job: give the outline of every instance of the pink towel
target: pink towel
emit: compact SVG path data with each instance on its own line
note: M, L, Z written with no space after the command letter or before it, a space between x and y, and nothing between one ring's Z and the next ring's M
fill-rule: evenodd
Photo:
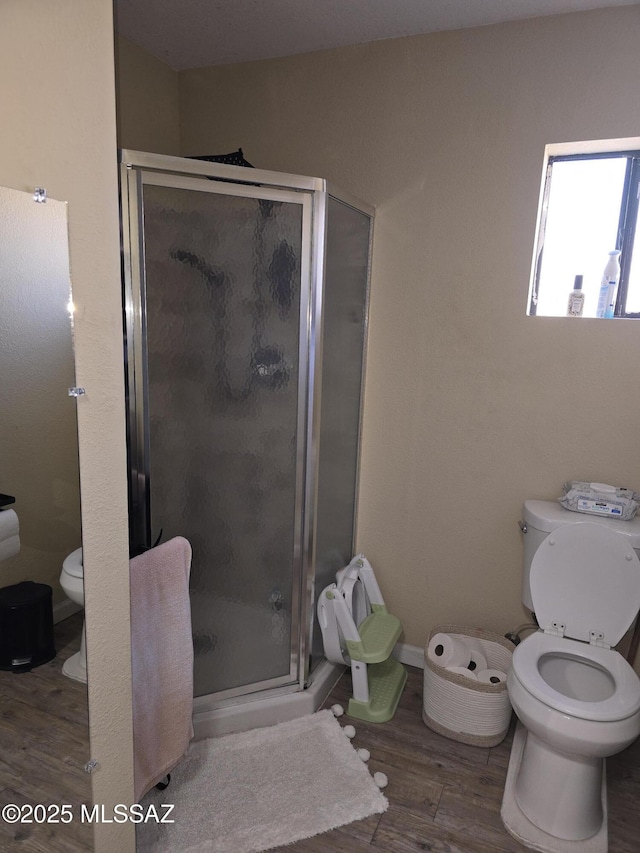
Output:
M185 538L177 537L132 559L130 565L132 669L135 797L137 801L175 766L186 751L193 734L192 720L193 702L193 652L189 592L188 588L191 559L191 546Z

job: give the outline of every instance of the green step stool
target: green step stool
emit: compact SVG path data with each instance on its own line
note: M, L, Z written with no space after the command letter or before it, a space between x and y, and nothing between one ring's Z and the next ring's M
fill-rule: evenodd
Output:
M349 701L347 712L349 716L372 722L386 722L394 716L408 675L403 666L391 656L403 628L398 618L388 612L371 566L361 553L346 567L337 573L337 582L324 589L318 603L318 616L323 636L326 656L331 662L350 664L354 696Z

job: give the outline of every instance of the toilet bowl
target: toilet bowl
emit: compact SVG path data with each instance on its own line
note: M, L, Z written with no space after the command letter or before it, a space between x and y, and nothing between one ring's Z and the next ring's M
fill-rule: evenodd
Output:
M640 681L631 667L617 652L588 646L584 643L552 637L539 631L516 648L507 681L507 687L512 705L526 732L526 740L514 792L516 801L527 818L536 826L555 837L573 841L582 841L596 834L601 828L604 816L601 792L605 758L629 746L640 734Z
M520 725L514 742L501 814L506 828L524 844L551 853L574 849L607 852L605 758L624 749L640 735L640 680L626 660L611 647L618 643L640 609L640 561L626 538L606 526L580 521L553 530L537 550L530 567L531 595L541 630L527 637L515 650L507 682L509 696Z
M80 547L67 556L64 561L60 578L60 584L67 597L73 602L84 607L84 590L83 569L82 548ZM62 670L64 675L77 681L87 682L85 634L85 625L83 620L82 634L80 650L65 661Z

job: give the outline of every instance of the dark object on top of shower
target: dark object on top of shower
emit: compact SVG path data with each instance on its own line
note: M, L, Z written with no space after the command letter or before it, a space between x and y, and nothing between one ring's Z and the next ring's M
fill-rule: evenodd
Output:
M192 159L209 162L251 168L255 167L245 159L242 148L238 148L238 150L230 153L217 155L204 155L187 157L187 159ZM206 176L210 180L229 182L228 179ZM233 180L232 182L258 186L258 184L248 182Z
M193 156L186 158L226 165L231 165L250 168L255 167L245 159L242 148L238 148L239 150L225 154ZM259 207L262 214L265 218L269 217L274 207L279 206L282 202L266 199L259 199ZM207 179L217 181L238 183L250 186L260 186L260 184L255 182L232 180L216 177L207 176Z
M242 148L238 148L238 150L227 154L213 155L192 156L187 159L193 159L211 162L254 168L252 164L245 159Z

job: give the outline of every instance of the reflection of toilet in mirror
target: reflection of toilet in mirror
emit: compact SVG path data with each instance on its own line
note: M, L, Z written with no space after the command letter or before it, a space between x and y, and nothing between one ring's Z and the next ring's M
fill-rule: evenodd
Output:
M84 603L84 590L83 571L82 548L80 547L67 556L63 563L62 571L60 577L60 584L66 595L71 601L83 607ZM85 625L83 621L82 636L80 650L69 658L63 665L63 674L77 681L87 682L85 637Z

